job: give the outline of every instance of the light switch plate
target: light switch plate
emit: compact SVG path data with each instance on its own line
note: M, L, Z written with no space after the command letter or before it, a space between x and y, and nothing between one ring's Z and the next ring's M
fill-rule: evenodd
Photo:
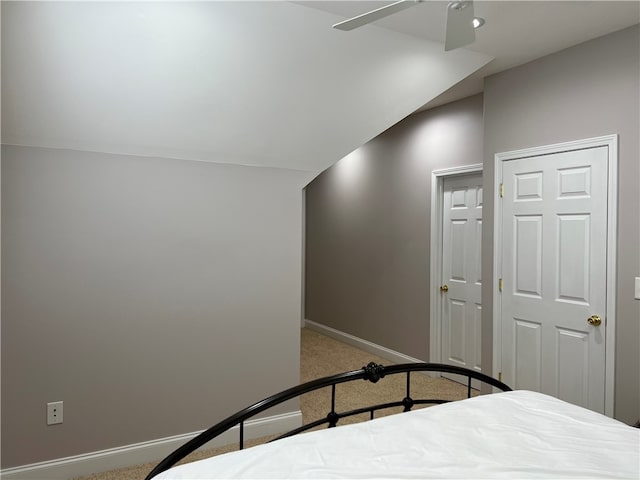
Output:
M636 299L640 300L640 277L635 277L635 299Z

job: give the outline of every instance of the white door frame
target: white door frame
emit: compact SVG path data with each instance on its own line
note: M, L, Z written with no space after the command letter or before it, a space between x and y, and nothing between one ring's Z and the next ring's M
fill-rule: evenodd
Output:
M431 192L431 231L430 254L430 334L429 362L441 363L442 302L439 290L442 271L442 229L444 186L444 178L483 172L483 164L468 165L436 170L432 171Z
M617 134L603 136L494 154L494 183L495 189L494 214L493 269L494 273L493 284L493 376L497 378L502 369L501 332L502 323L498 282L502 275L502 202L498 201L499 186L503 181L502 174L503 162L530 157L604 146L608 147L607 250L607 277L606 286L607 290L605 319L607 331L605 345L605 415L613 417L614 411L615 363L615 310L616 294L617 198L618 141Z

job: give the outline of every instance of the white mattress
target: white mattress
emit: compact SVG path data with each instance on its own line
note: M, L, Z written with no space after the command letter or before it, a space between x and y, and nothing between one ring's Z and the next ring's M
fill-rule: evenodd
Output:
M483 396L377 419L367 422L303 434L271 443L175 467L159 475L155 479L267 478L272 479L301 478L395 478L540 478L640 478L640 430L604 416L545 395L527 391L516 391Z

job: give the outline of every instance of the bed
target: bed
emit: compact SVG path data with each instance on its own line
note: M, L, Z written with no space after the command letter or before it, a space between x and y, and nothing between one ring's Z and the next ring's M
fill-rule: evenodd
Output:
M446 365L421 363L384 366L371 363L362 369L315 380L281 392L244 409L210 428L169 455L147 476L147 480L234 478L284 479L289 478L620 478L640 479L640 430L594 412L536 392L513 391L505 384L475 371ZM242 426L247 419L273 406L305 393L322 388L331 388L331 404L326 417L286 433L269 443L245 449ZM335 410L336 384L366 380L373 383L392 375L406 375L406 381L402 399L343 412ZM434 398L412 398L410 377L413 372L440 372L466 379L466 399L456 401ZM240 450L183 465L173 466L177 461L235 425L240 425ZM336 427L342 419L368 412L370 421L315 431L306 431L323 424ZM400 407L404 413L375 418L376 412L391 407ZM471 387L479 382L487 384L495 393L480 395ZM413 409L419 405L434 405L427 408Z

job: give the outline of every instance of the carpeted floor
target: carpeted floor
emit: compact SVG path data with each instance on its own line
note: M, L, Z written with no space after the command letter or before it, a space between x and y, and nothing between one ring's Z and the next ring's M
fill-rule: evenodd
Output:
M346 371L359 369L372 361L382 364L389 364L389 361L305 328L301 332L301 383L321 377ZM353 382L337 386L336 410L341 411L403 398L404 394L404 376L393 376L375 384L367 382ZM435 379L424 374L412 375L412 397L431 396L446 399L457 399L466 397L466 388L459 384L442 378ZM304 423L325 417L329 411L330 393L327 388L301 396L300 402ZM82 477L75 480L142 480L158 462L154 462ZM185 461L192 461L236 450L237 444L195 453L189 456ZM245 442L247 446L263 443L268 437ZM399 412L398 408L391 411L383 411L376 414L378 416ZM340 424L355 422L360 419L342 419ZM368 414L363 414L360 420L368 418Z

